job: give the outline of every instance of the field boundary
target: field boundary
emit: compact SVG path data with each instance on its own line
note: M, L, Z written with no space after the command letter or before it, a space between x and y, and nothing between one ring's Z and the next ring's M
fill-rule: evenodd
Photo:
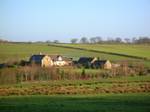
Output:
M61 45L52 44L48 44L48 46L59 47L67 48L72 49L85 51L97 53L101 53L106 54L113 55L117 56L115 55L120 56L127 57L136 59L140 59L150 61L150 59L149 59L145 57L136 56L124 54L116 53L103 51L99 51L95 50L82 48L76 47L67 46Z

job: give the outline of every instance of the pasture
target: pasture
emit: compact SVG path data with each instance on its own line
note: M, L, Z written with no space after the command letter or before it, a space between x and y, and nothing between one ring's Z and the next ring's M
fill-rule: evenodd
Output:
M7 44L0 44L0 62L6 61L9 60L14 60L25 59L29 59L29 57L33 54L39 54L41 51L41 53L52 54L60 54L65 56L72 57L75 59L77 59L81 56L94 56L92 57L96 56L103 57L110 59L129 59L129 58L118 56L107 55L102 53L96 53L85 51L78 50L65 48L61 47L49 46L46 44L29 44L25 43L27 44L22 43L18 44L13 44L7 43L9 44L5 43Z
M91 50L102 51L116 53L120 54L124 54L133 56L137 56L145 58L150 58L150 46L145 44L144 46L144 44L140 45L124 44L61 44L62 46L66 46L78 48L90 49Z
M140 56L148 58L150 57L150 53L149 51L150 47L147 45L116 45L105 45L107 44L101 45L94 45L90 44L86 45L80 44L79 45L73 44L57 44L61 47L52 46L48 46L48 44L39 44L19 43L1 43L0 46L0 63L6 62L17 61L22 59L27 60L29 60L29 57L33 54L45 53L46 54L60 54L68 57L72 57L75 61L76 60L80 57L87 56L94 57L98 57L101 59L107 59L111 61L122 61L127 60L131 62L137 62L144 63L144 65L149 67L150 66L150 62L146 60L135 59L133 58L123 56L107 54L103 53L86 51L81 50L77 49L65 48L61 46L72 46L76 48L78 47L80 48L91 49L109 52L121 53L129 55Z
M149 112L150 108L150 95L145 93L143 94L111 94L91 95L75 95L77 96L72 95L66 96L62 95L44 96L14 96L0 97L0 111L3 112L34 112L42 112L40 111L47 112L101 112L99 111L104 112Z
M18 72L13 72L10 70L23 69L25 68L13 68L5 68L0 70L1 76L1 82L8 82L0 85L0 112L34 112L32 111L39 112L67 112L65 111L74 112L84 112L82 111L91 112L96 112L100 111L109 112L149 112L150 108L150 75L148 74L141 76L136 74L132 76L104 77L99 77L100 73L104 71L100 69L85 69L87 76L92 78L87 78L82 79L82 77L78 79L74 77L78 74L82 74L82 69L76 68L63 68L64 74L65 75L71 78L61 78L60 74L56 74L58 78L50 78L42 80L39 77L39 80L30 80L22 81L18 83L15 80L15 83L8 83L18 78L16 74L14 74ZM108 59L113 62L127 60L131 62L142 62L145 66L150 67L150 62L146 60L140 59L136 59L124 56L115 55L107 54L108 53L92 52L87 50L83 50L70 48L66 48L65 46L69 46L77 48L92 49L92 50L119 53L124 53L128 55L138 56L143 57L149 59L150 55L148 51L150 46L144 45L114 45L84 45L80 44L76 45L66 44L56 44L59 46L47 45L49 44L17 43L0 43L0 63L17 61L22 60L29 60L29 57L33 54L38 54L41 52L45 54L58 54L74 58L72 59L76 60L80 57L85 56L100 57L100 59ZM34 72L43 73L37 71L43 69L34 69L30 67L31 73ZM7 73L2 75L2 72ZM9 77L2 77L7 75ZM38 74L40 76L44 74ZM45 76L52 75L50 74Z

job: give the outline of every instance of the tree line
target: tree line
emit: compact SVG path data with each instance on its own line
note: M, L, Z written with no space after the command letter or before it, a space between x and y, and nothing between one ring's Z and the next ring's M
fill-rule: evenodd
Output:
M150 38L148 37L144 37L134 38L136 37L132 38L127 38L123 39L119 37L113 38L108 38L107 40L103 40L102 37L96 36L98 37L90 37L92 38L83 37L79 39L77 38L72 38L70 41L71 43L76 44L76 43L89 44L87 43L93 44L108 43L120 43L135 44L150 44Z
M96 44L107 43L105 44L110 43L115 43L113 44L117 43L121 43L132 44L150 44L150 37L141 37L135 38L137 37L130 38L126 38L122 39L121 37L112 38L108 38L105 40L101 37L99 36L97 36L95 37L87 38L89 37L76 38L72 38L70 39L70 43L74 44L78 43L87 44ZM44 41L40 41L32 42L31 41L27 42L15 42L2 39L0 39L0 43L30 43L28 44L33 43L62 43L58 40L49 41L51 40Z

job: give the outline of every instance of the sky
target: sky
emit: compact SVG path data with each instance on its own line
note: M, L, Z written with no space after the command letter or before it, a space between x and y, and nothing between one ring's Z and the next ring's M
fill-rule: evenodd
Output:
M0 38L13 41L34 41L59 40L62 42L69 42L71 38L91 37L100 36L104 39L112 37L116 37L129 38L143 36L150 36L150 0L0 0Z

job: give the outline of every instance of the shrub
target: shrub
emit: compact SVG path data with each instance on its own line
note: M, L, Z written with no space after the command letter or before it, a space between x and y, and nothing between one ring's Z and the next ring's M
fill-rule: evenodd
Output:
M86 77L85 69L83 67L81 74L81 76L84 80Z

